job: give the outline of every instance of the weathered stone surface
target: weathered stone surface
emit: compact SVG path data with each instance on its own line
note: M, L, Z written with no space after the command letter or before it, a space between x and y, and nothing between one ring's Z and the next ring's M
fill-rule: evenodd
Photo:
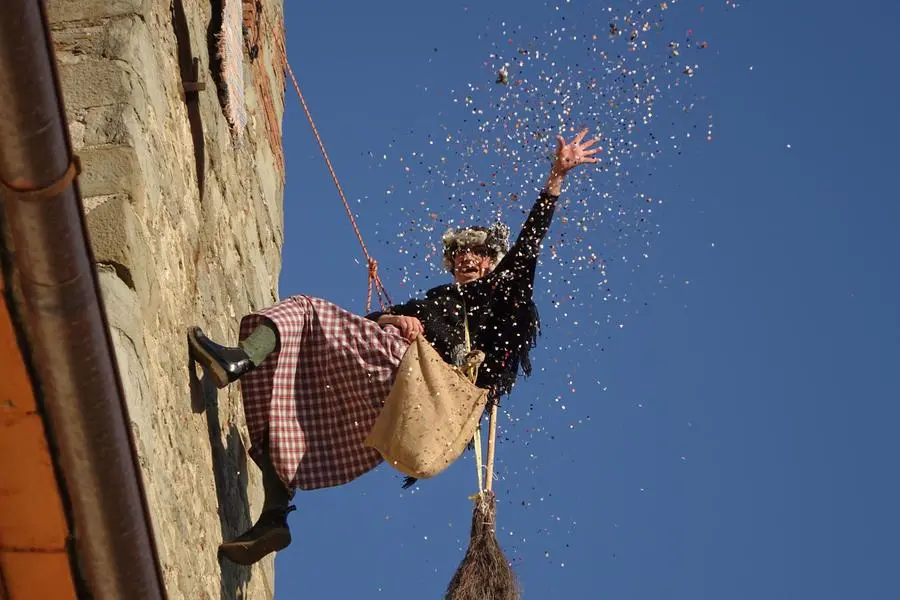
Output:
M82 166L82 175L78 178L83 196L87 197L104 195L125 194L131 195L142 190L142 175L138 163L138 158L133 147L120 145L116 146L82 147L79 153Z
M147 294L149 290L146 259L149 255L149 247L142 233L133 209L130 205L127 196L119 195L94 197L85 202L86 219L93 251L98 262L113 268L121 281L131 288L143 294Z
M66 63L62 62L59 66L59 73L64 92L65 103L68 110L115 104L127 103L130 99L132 74L121 64L107 60L83 60L78 62Z
M185 337L187 326L198 324L217 340L235 342L240 315L276 301L283 231L283 181L279 143L284 88L273 40L263 39L268 65L245 63L247 108L252 122L240 147L235 146L216 94L207 38L213 3L184 2L192 55L199 58L206 90L198 95L201 139L195 139L184 98L178 48L187 41L176 39L171 3L142 0L50 0L50 15L73 144L81 159L83 171L79 179L109 323L151 511L159 556L170 599L265 599L273 597L273 560L269 557L251 569L218 562L217 544L244 531L258 514L263 498L258 469L248 463L246 425L237 388L218 391L189 365ZM269 22L281 23L281 3L264 2Z
M84 111L81 119L83 131L81 143L89 147L126 145L130 138L126 116L127 107L122 105L108 105L91 108Z
M55 24L66 23L74 21L106 19L112 17L130 15L142 15L147 13L151 0L48 0L47 4L50 21Z
M103 298L114 346L118 367L120 372L133 430L137 432L149 430L152 425L153 403L150 391L150 384L141 366L141 357L147 354L143 329L133 316L140 308L140 299L137 293L121 279L116 270L112 266L99 265L98 269ZM141 446L140 453L146 455L154 453L156 449L145 445L153 440L147 436L136 435L136 439Z

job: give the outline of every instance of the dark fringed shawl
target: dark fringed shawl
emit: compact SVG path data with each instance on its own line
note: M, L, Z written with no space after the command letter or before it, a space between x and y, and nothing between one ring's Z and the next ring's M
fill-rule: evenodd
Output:
M491 397L496 399L511 392L520 371L526 376L532 375L532 366L530 352L536 347L540 329L540 317L535 303L530 299L515 310L509 318L498 319L496 334L489 337L483 347L490 347L496 344L498 359L496 366L487 365L498 371L490 379ZM504 348L500 340L521 340L511 348Z
M425 298L389 308L391 314L419 317L425 328L425 336L447 363L456 364L459 357L465 355L465 317L468 310L470 333L473 347L485 352L486 358L480 370L477 385L490 390L492 399L509 394L520 371L527 376L532 372L530 352L536 345L540 329L539 313L531 295L530 281L521 282L517 281L499 283L489 276L483 280L460 286L454 284L439 286L428 291ZM377 312L366 316L375 321L383 313Z

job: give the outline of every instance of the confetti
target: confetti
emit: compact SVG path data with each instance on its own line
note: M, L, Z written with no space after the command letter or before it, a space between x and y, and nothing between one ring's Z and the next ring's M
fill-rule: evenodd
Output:
M504 64L497 73L496 83L506 85L509 83L509 77L507 68Z
M433 89L443 116L428 128L411 131L368 155L374 167L389 170L393 185L373 202L384 202L374 239L409 261L386 274L404 286L394 294L412 296L449 279L441 266L440 234L447 228L502 219L516 232L544 183L558 133L568 138L586 126L602 148L597 166L572 171L543 247L534 290L545 327L565 332L560 343L535 353L535 370L566 375L559 389L545 389L502 410L504 426L497 434L507 443L530 449L518 454L526 472L509 473L516 506L537 513L547 503L524 483L549 460L535 447L559 434L578 435L590 427L590 402L604 402L607 388L595 365L611 338L629 330L625 327L660 290L688 284L688 279L654 271L654 243L662 232L662 219L669 200L654 183L654 174L679 165L679 157L713 141L714 119L706 107L707 87L702 66L713 56L707 41L694 41L693 34L712 37L696 23L686 23L694 29L667 26L672 20L706 19L680 1L650 3L632 0L598 10L566 3L549 10L542 30L531 30L510 21L488 22L478 36L490 44L480 64L472 65L467 81L445 81L445 89ZM724 9L720 5L699 7L702 14ZM543 418L555 414L556 428L546 427ZM726 11L738 6L726 1Z

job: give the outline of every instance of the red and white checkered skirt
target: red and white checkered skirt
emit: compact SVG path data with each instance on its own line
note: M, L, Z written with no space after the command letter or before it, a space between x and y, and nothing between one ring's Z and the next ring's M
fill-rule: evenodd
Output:
M241 377L244 408L251 442L250 456L259 461L260 453L267 450L280 477L289 487L309 490L339 485L350 481L372 469L382 461L381 454L362 444L373 425L390 390L402 358L409 345L394 326L383 328L374 322L349 312L325 300L306 296L292 296L268 308L246 316L241 320L240 339L245 339L265 317L275 324L279 334L279 346L258 368Z

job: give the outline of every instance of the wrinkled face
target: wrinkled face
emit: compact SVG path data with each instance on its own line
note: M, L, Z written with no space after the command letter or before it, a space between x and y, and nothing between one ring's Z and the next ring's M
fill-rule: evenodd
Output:
M489 272L491 265L491 259L490 252L483 246L460 248L453 255L454 279L456 283L465 283L476 280Z

